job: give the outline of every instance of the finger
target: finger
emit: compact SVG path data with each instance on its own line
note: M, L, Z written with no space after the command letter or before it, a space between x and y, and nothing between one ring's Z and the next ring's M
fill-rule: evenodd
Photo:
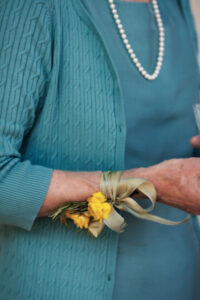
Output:
M193 147L198 148L200 149L200 135L197 135L195 136L190 139L190 143L191 143Z

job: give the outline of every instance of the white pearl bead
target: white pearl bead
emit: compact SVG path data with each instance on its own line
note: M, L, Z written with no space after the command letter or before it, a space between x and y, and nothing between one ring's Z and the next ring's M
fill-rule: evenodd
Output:
M161 46L159 47L164 47L164 40L162 41L160 41L159 45Z
M156 16L157 22L161 22L162 24L162 21L159 14L157 15Z
M146 77L147 73L144 69L141 71L141 72L144 77Z
M131 48L130 44L126 44L126 48L129 49Z
M157 4L153 4L153 6L154 12L157 8L158 10L158 5ZM159 14L159 10L158 12L155 14Z
M138 62L137 60L136 65L138 68L142 66L141 65L139 61Z
M164 36L164 30L162 26L160 29L159 27L159 34L160 36Z
M162 52L164 51L164 47L163 46L159 46L159 51Z
M154 75L157 76L158 76L160 70L155 70Z
M129 49L128 50L129 54L133 54L133 49L131 48Z
M157 65L155 72L158 72L159 73L161 69L160 65L159 68Z
M151 80L150 78L152 77L148 74L146 74L145 77L146 79Z
M128 44L128 39L123 39L123 41L125 45Z
M159 40L161 41L159 42L164 42L164 37L162 36L160 36Z
M157 20L157 24L158 24L160 30L162 27L162 21L161 20Z
M139 68L138 66L139 71L142 72L143 68L141 65Z
M137 56L133 53L135 52L131 53L131 58L133 59Z
M156 15L159 15L159 11L158 7L154 7L154 11Z
M159 61L157 64L157 67L161 67L162 63L162 62Z

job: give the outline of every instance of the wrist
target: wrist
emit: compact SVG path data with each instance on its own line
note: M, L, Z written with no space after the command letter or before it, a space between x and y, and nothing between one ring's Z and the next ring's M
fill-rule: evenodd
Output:
M121 178L121 179L126 178L132 178L130 177L135 178L133 177L137 178L135 177L140 178L144 178L145 180L145 176L147 172L147 169L149 168L145 168L141 167L139 168L135 168L126 170L122 173Z
M154 179L153 181L154 176L152 175L154 175L152 171L152 167L142 167L138 168L130 169L124 171L121 177L121 179L128 178L139 178L144 179L153 183L154 185L155 181ZM133 195L136 198L144 198L144 194L143 193L136 190Z
M84 180L86 180L88 184L88 188L90 195L91 195L96 192L100 191L100 181L102 173L102 171L93 171L91 172L80 172L80 176L84 178Z

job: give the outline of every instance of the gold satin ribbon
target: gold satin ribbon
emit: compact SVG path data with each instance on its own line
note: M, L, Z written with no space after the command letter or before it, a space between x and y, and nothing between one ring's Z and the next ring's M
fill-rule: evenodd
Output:
M187 222L190 218L189 214L184 220L180 221L172 221L148 213L154 209L156 201L156 191L154 185L150 182L144 179L138 178L124 178L120 180L121 175L124 171L108 171L102 173L100 184L100 190L108 200L112 207L111 211L107 219L103 219L102 223L95 221L90 222L88 230L93 236L98 237L105 225L114 231L119 233L123 231L127 224L126 224L124 219L115 209L115 207L121 210L127 211L133 215L139 218L148 220L167 225L178 225ZM147 208L142 208L134 199L129 196L138 190L148 197L151 202L150 206Z

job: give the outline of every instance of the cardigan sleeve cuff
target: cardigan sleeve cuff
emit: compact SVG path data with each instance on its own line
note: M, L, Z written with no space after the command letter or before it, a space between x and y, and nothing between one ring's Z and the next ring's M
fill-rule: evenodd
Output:
M23 162L18 162L12 169L8 171L6 175L0 182L0 223L15 226L20 227L28 231L31 231L33 224L44 201L50 182L53 170L53 169L41 166L33 165L28 160Z

